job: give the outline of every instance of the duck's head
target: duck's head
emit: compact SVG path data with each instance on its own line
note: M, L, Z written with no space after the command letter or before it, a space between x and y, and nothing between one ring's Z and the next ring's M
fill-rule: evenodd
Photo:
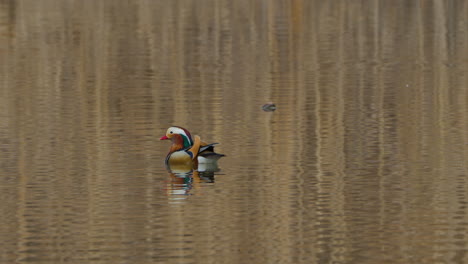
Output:
M175 126L171 126L173 127L168 128L166 134L159 139L162 140L166 140L170 139L174 142L177 141L181 141L181 144L182 142L184 149L193 145L193 141L191 135L189 131L181 127Z

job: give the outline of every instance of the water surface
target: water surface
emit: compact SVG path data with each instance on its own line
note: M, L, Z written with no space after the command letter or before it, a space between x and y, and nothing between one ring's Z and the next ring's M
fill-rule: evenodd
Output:
M466 1L249 1L245 0L131 1L5 1L0 1L0 151L0 263L400 263L468 263L468 189L468 110L467 23L468 5ZM164 162L169 142L158 140L170 125L181 125L208 142L220 142L216 149L227 156L219 161L219 170L167 172ZM278 106L275 112L263 112L261 106L270 100Z

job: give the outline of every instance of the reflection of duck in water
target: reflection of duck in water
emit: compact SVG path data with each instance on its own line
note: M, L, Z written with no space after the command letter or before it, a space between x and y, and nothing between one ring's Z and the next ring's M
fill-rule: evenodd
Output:
M177 203L181 202L186 199L191 195L197 194L197 195L202 193L203 185L208 184L214 183L215 171L210 168L202 168L202 166L198 166L204 171L193 170L192 164L184 165L178 165L173 165L175 166L168 165L167 168L169 172L169 180L166 184L166 188L165 189L171 203ZM220 170L216 168L216 172Z
M217 160L226 155L215 153L214 150L214 145L218 143L207 144L207 143L201 141L199 136L195 136L195 140L193 140L189 131L181 127L173 126L168 129L165 136L161 137L160 140L166 140L170 139L172 142L170 149L165 161L166 165L174 166L191 164L196 167L199 163L216 163Z
M192 170L191 165L189 165L185 170L181 167L174 171L169 171L169 177L170 176L169 180L166 184L166 188L165 188L167 195L171 196L170 200L174 202L186 199L193 187L197 188L198 182L193 180L199 177L196 172Z

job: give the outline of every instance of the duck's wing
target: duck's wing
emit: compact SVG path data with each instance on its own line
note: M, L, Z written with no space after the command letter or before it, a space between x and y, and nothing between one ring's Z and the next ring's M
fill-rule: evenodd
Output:
M214 153L214 145L218 144L219 143L214 143L208 144L204 143L206 144L202 144L200 147L199 152L200 153L204 151L213 151Z
M207 162L211 162L216 161L222 157L226 156L224 154L216 153L214 150L214 145L215 145L219 143L211 143L213 144L208 144L204 146L200 147L200 149L198 155L198 161L203 163Z

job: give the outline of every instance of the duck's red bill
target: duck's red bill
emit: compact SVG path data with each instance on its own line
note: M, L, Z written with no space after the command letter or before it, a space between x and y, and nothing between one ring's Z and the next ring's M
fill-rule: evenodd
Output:
M162 136L160 139L161 140L165 140L170 139L166 136Z

